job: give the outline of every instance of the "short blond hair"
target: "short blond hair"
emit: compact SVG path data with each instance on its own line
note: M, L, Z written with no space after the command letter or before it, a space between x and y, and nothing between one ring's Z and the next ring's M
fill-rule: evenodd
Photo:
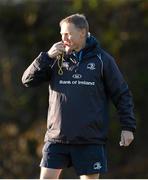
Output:
M59 24L61 28L61 25L66 22L67 23L73 23L74 24L76 28L81 29L85 29L86 31L86 35L89 31L89 26L88 22L86 18L83 14L77 14L79 13L75 14L74 14L67 17L61 20Z

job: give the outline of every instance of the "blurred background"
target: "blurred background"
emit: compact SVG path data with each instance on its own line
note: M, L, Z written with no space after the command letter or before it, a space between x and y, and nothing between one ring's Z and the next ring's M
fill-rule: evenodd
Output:
M137 129L135 137L135 141L129 148L122 148L119 146L120 136L120 124L116 110L112 104L110 112L110 128L108 136L109 140L107 144L108 152L108 163L109 173L101 175L101 178L148 178L148 173L147 169L148 165L148 120L147 116L148 108L148 38L148 0L45 0L0 0L0 178L17 178L21 179L28 178L38 178L40 171L39 166L45 131L46 131L46 122L48 103L48 84L45 84L40 87L27 89L21 84L21 78L24 71L34 59L42 51L46 51L50 48L52 44L60 40L60 36L59 21L63 18L74 13L82 13L86 15L90 25L90 31L99 41L103 49L105 49L113 56L114 56L119 67L129 85L134 98L136 119L137 119ZM60 178L78 178L73 168L68 168L63 171Z

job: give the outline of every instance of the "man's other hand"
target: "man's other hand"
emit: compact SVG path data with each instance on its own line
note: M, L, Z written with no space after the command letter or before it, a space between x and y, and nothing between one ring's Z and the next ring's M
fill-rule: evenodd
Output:
M119 144L121 145L119 146L129 146L134 139L134 137L133 132L126 130L122 130L121 135L121 140Z

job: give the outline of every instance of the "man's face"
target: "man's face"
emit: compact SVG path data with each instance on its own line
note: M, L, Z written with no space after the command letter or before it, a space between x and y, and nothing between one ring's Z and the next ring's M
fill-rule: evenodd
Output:
M65 49L67 53L71 52L73 50L79 51L84 45L85 41L86 33L85 29L82 29L76 28L74 24L72 23L68 23L64 22L61 26L61 33L60 31L62 38L62 40L65 46Z

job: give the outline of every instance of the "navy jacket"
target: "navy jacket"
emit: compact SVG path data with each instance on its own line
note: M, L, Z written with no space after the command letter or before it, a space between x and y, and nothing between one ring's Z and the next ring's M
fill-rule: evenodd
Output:
M106 142L109 123L108 110L108 101L110 97L117 108L121 124L122 130L134 131L136 127L135 116L134 118L132 96L127 84L117 66L113 58L108 53L101 49L96 40L93 36L88 36L85 48L75 55L75 53L64 57L64 60L62 64L63 75L58 75L59 67L57 60L49 58L48 54L45 52L41 52L40 54L26 70L23 75L22 80L23 84L27 87L33 87L38 85L45 81L49 81L49 102L47 126L47 131L45 137L45 141L50 141L63 143L80 144L89 144L93 143L98 144L103 144Z

